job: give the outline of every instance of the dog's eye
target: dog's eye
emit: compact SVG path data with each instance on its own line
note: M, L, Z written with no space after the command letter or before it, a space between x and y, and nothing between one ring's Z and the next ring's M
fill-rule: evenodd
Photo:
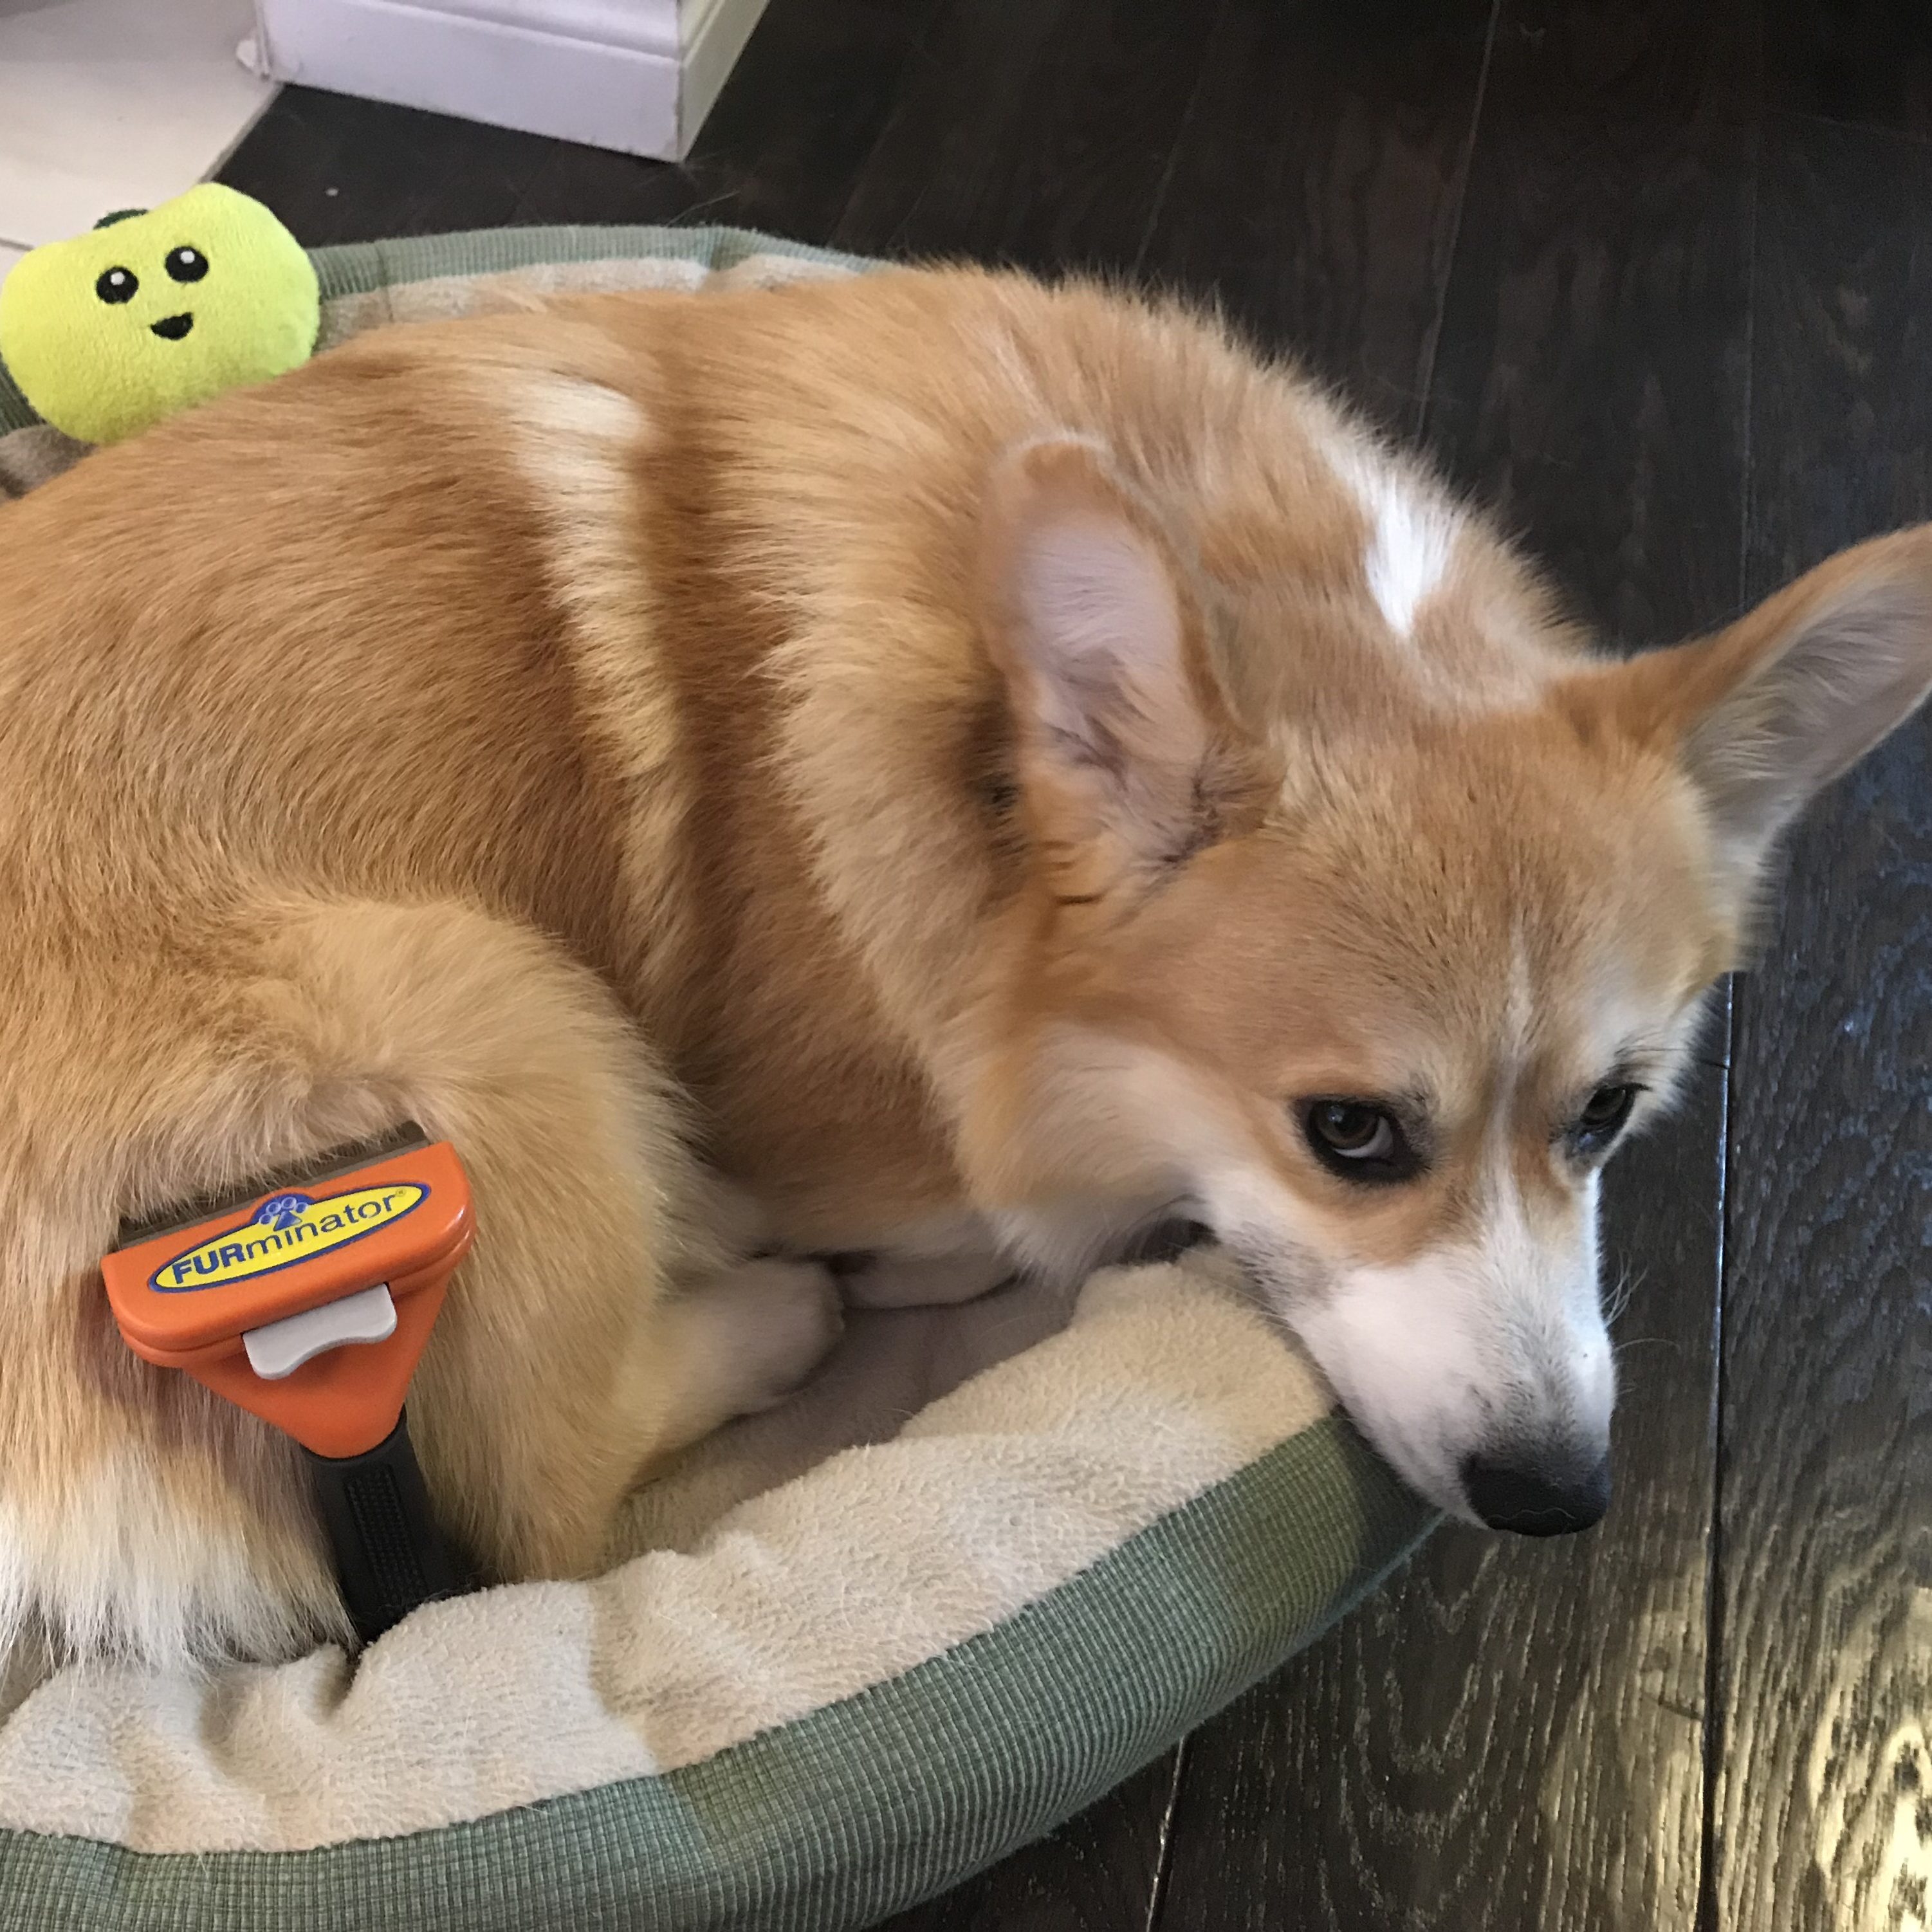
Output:
M130 301L139 289L138 278L131 270L117 266L104 271L96 280L95 290L98 298L105 304L116 304Z
M1301 1114L1304 1132L1312 1151L1331 1171L1354 1180L1390 1181L1408 1178L1420 1165L1396 1119L1384 1108L1367 1102L1345 1100L1318 1100L1306 1104Z
M1572 1127L1570 1138L1573 1144L1582 1151L1596 1152L1608 1144L1626 1124L1640 1089L1632 1084L1612 1084L1599 1088L1591 1096Z
M208 264L206 256L192 246L184 245L169 252L164 262L169 276L178 283L188 284L199 280L208 273Z

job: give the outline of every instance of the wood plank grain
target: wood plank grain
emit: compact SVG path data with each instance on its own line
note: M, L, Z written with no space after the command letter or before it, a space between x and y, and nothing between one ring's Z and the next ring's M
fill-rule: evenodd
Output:
M958 256L1052 271L1087 267L1120 274L1130 268L1142 247L1193 92L1221 0L949 0L934 20L885 131L864 167L836 237L841 245L863 252L911 257Z
M511 224L534 180L563 144L532 135L316 90L286 87L219 172L220 180L265 202L308 247ZM669 219L689 195L672 171L663 170L664 197L653 213L586 214L578 219ZM627 161L632 171L654 165Z
M1768 0L1766 28L1772 105L1783 109L1900 131L1932 134L1932 11L1919 0Z
M516 216L520 221L580 220L586 206L598 208L598 220L662 220L664 214L602 212L676 196L676 219L728 222L824 244L840 221L859 174L899 98L906 70L919 62L936 0L781 0L768 8L683 166L675 170L563 144L530 187Z
M1755 173L1756 0L1718 0L1696 9L1647 0L1505 0L1438 360L1427 440L1440 459L1522 535L1589 620L1626 646L1670 642L1732 610L1738 593L1749 265Z
M1724 1095L1721 1023L1679 1120L1613 1166L1606 1195L1607 1271L1633 1270L1630 1304L1618 1324L1623 1383L1616 1430L1618 1498L1610 1520L1588 1537L1550 1546L1446 1531L1426 1548L1397 1586L1187 1747L1161 1924L1168 1932L1236 1926L1555 1932L1692 1927L1696 1918L1702 1833L1706 1603ZM1744 474L1744 383L1754 138L1736 65L1752 26L1741 10L1506 0L1498 25L1437 351L1426 438L1451 472L1503 507L1587 616L1628 642L1678 637L1727 614L1737 597Z
M1161 1863L1178 1754L1172 1750L1058 1832L1012 1856L991 1870L937 1898L884 1922L878 1932L1144 1932Z
M1712 1895L1713 1932L1816 1932L1923 1925L1932 1884L1932 718L1922 716L1841 783L1801 829L1760 966L1739 981L1724 1362L1720 1579L1721 1776ZM1775 119L1768 130L1760 224L1748 560L1752 593L1766 592L1839 545L1932 510L1932 146L1813 121Z
M1270 349L1287 351L1400 434L1417 430L1461 200L1464 171L1495 8L1494 0L1444 0L1420 13L1406 0L1342 8L1283 6L1276 0L1229 0L1222 10L1141 267L1142 279L1206 296Z

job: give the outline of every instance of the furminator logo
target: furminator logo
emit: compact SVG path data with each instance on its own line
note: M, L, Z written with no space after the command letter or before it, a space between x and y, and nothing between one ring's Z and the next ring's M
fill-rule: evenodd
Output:
M164 1263L150 1279L152 1288L164 1294L197 1291L266 1274L346 1244L400 1220L428 1198L429 1189L416 1183L395 1182L316 1199L301 1192L279 1193L262 1203L247 1223L208 1239Z

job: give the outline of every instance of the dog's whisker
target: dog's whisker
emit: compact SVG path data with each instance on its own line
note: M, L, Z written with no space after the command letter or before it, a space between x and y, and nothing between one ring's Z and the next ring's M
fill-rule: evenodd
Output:
M1636 1292L1647 1278L1644 1270L1634 1265L1627 1265L1619 1270L1617 1278L1605 1298L1604 1313L1606 1322L1612 1324L1626 1312Z

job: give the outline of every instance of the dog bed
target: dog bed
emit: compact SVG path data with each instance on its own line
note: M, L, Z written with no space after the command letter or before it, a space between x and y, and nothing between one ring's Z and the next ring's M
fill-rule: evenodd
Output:
M1252 1306L1226 1262L1202 1252L1096 1274L1073 1296L1018 1286L958 1309L858 1313L826 1369L783 1408L722 1430L637 1496L624 1528L629 1558L595 1582L503 1588L423 1609L354 1660L328 1648L291 1664L170 1676L128 1666L50 1670L16 1656L0 1688L0 1923L57 1932L570 1928L855 1928L950 1886L1087 1805L1318 1632L1403 1555L1430 1518L1354 1436L1313 1368ZM325 343L388 322L531 305L562 290L777 280L864 265L730 230L574 230L498 232L321 250ZM0 494L31 488L86 453L40 424L0 383Z

